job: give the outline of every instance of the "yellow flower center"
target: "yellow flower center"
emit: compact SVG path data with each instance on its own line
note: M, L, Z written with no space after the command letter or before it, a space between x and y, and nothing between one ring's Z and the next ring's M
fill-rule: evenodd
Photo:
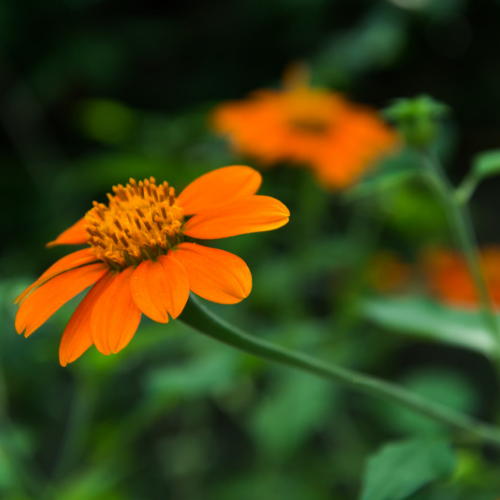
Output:
M137 264L146 259L154 259L159 255L167 253L168 249L182 241L182 234L181 230L184 220L182 208L177 205L174 188L170 187L167 182L156 186L155 178L138 182L133 179L125 186L119 185L113 187L114 195L108 193L109 205L94 202L94 207L84 216L87 223L85 228L89 235L89 242L98 259L102 260L114 268L122 268Z
M295 131L313 135L320 135L324 134L328 131L330 127L330 123L309 117L303 118L294 118L289 120L289 124Z

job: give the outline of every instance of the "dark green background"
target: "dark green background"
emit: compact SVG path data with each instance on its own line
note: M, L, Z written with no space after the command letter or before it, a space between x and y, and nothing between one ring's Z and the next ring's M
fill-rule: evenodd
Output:
M103 200L113 184L152 175L181 189L199 175L214 168L244 162L258 168L257 160L232 156L223 140L212 135L207 128L207 112L220 101L241 98L254 89L278 85L282 72L294 60L309 63L314 83L344 92L355 101L383 109L392 99L427 93L452 107L443 132L443 159L454 183L463 178L475 153L500 145L500 73L497 50L500 2L489 0L396 1L340 0L229 0L168 2L84 0L22 0L0 2L0 159L1 163L0 276L1 365L0 496L6 499L235 499L360 499L367 459L389 440L448 435L438 424L326 382L265 363L200 337L178 322L159 326L145 319L131 344L118 356L104 357L93 350L65 369L58 365L57 352L60 336L75 304L66 306L27 341L14 332L14 297L68 249L46 249L43 245L83 215L94 199ZM264 173L263 193L279 198L292 210L291 222L281 230L217 242L217 246L235 252L249 264L255 280L252 295L239 306L208 305L224 318L257 335L405 385L429 397L491 421L498 421L498 387L494 368L482 355L466 349L428 342L392 328L390 332L363 317L363 301L368 291L366 269L374 252L389 248L413 262L427 242L450 243L445 219L431 193L417 183L368 200L349 203L340 195L324 192L305 171L283 167ZM489 447L460 444L454 470L410 497L415 500L493 500L500 495L499 454ZM480 242L498 243L499 182L492 178L479 188L472 207Z

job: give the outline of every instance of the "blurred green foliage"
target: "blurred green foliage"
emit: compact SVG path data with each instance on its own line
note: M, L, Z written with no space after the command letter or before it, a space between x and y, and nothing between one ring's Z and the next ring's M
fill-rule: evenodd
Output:
M421 439L411 441L387 445L376 455L371 458L368 464L368 468L362 500L394 500L407 497L423 485L438 478L449 476L454 469L454 457L447 443L436 441L426 441ZM401 463L405 463L405 470L395 475L395 471L399 469Z
M27 341L14 333L14 297L67 250L46 250L43 245L75 221L115 184L151 176L168 181L179 190L199 175L220 166L245 163L258 167L254 159L234 157L226 143L209 132L207 114L218 101L239 98L256 89L276 85L284 68L295 59L310 62L314 83L339 89L356 101L382 108L395 98L426 93L449 105L461 132L445 123L440 150L452 180L458 182L467 172L471 157L485 149L498 149L500 100L497 44L500 3L495 1L357 0L188 1L158 3L109 0L25 0L0 2L0 83L2 243L0 255L0 498L7 500L265 499L316 500L494 500L500 496L499 451L468 441L429 421L315 378L269 364L205 339L176 321L162 326L144 319L130 346L116 356L105 357L92 350L64 370L57 362L58 342L75 303L65 307ZM446 220L434 196L416 179L418 173L410 154L403 151L353 189L338 196L323 191L307 172L282 166L264 172L262 193L277 197L291 209L291 222L281 230L220 241L217 245L242 257L253 271L254 287L251 296L238 306L208 305L223 317L254 334L331 361L401 383L420 394L499 424L498 379L490 358L494 348L476 313L450 310L420 298L371 297L367 274L372 256L381 249L392 249L414 262L427 242L450 244ZM473 211L480 241L498 242L498 179L490 178L479 188Z

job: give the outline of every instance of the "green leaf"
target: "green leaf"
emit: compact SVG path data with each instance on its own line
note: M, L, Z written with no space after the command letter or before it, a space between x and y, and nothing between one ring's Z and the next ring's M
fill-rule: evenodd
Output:
M362 310L366 318L385 328L401 333L457 346L479 352L492 358L496 355L497 347L485 326L482 317L479 312L447 308L425 299L415 297L403 298L405 299L377 298L365 300L362 306Z
M89 137L105 144L116 144L124 142L130 138L136 125L137 118L135 112L121 103L112 100L96 99L89 99L80 103L77 113L77 122L84 133Z
M194 398L229 388L234 383L238 360L234 353L226 349L219 349L196 358L190 362L185 362L181 365L162 368L152 371L146 379L146 387L149 394L154 397L167 400L181 398L185 399Z
M369 460L366 473L364 488L360 500L403 500L423 486L437 479L448 476L453 472L455 465L455 456L448 443L441 440L419 440L406 441L387 445Z
M439 403L448 408L470 414L476 414L479 404L477 389L467 377L460 372L437 366L430 366L409 371L403 378L396 380L402 387L430 400ZM376 404L373 409L380 417L381 421L390 431L399 435L420 435L441 432L445 427L441 424L427 417L395 405L382 405Z
M251 429L259 445L259 449L274 457L282 457L294 450L308 438L324 421L332 406L335 402L337 391L332 385L325 381L303 373L287 372L285 377L278 379L271 390L271 394L257 408L250 420Z
M76 475L72 475L66 480L58 485L56 500L82 500L91 498L94 499L121 500L125 498L120 491L120 485L130 472L129 467L126 463L128 457L124 456L119 459L119 464L106 463L102 463L83 469Z
M500 174L500 150L497 149L483 152L475 157L473 164L473 174L475 178L479 180L487 177Z

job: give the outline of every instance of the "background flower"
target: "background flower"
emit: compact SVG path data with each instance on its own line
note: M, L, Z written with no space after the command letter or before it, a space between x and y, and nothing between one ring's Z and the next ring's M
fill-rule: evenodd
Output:
M478 297L468 269L462 256L454 251L446 249L434 249L428 251L423 257L421 267L427 287L437 299L452 306L466 308L478 308ZM500 248L493 246L481 248L479 256L480 263L491 298L496 307L500 307Z
M241 155L248 155L268 166L282 161L311 167L323 185L329 188L344 188L355 182L378 160L394 151L398 142L396 133L386 125L374 110L350 102L341 95L328 90L309 86L307 70L300 66L289 68L284 79L282 91L264 90L255 92L246 100L222 104L215 108L212 115L212 122L214 130L227 136L234 150Z

